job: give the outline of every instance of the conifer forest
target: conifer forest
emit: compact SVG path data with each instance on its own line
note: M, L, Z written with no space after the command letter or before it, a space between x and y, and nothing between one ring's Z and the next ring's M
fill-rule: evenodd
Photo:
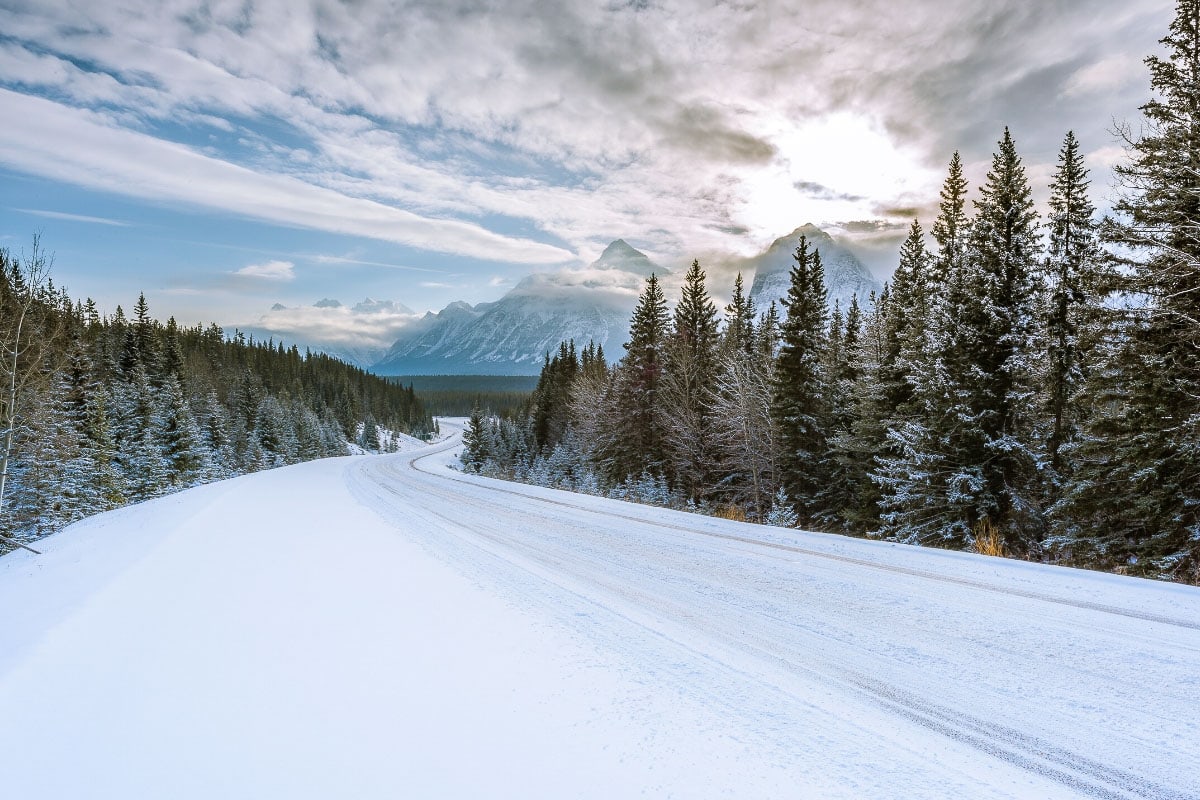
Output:
M528 408L502 419L477 408L468 425L463 463L467 471L746 519L1200 584L1200 102L1200 5L1181 1L1160 56L1147 57L1153 93L1139 126L1120 129L1127 148L1113 215L1100 218L1088 197L1089 172L1074 132L1062 141L1046 215L1038 215L1016 140L1004 129L985 180L972 194L957 152L950 159L935 220L913 221L892 279L878 295L828 307L820 252L799 239L784 307L754 308L739 276L722 319L707 287L704 269L694 261L672 314L656 277L648 278L631 322L631 339L616 364L595 346L566 343L547 360Z
M153 319L143 294L128 317L119 305L112 316L102 317L92 302L76 303L49 278L52 257L35 236L31 250L19 255L0 249L0 459L0 552L28 544L82 517L226 477L321 457L347 454L350 441L370 451L389 450L397 433L427 436L434 424L411 387L399 386L321 354L306 353L269 341L252 341L237 333L229 338L218 325L181 327L171 318L164 324Z

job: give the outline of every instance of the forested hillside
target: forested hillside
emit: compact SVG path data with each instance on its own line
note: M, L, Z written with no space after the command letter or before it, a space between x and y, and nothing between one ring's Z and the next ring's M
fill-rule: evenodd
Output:
M392 431L427 436L434 423L412 391L323 355L303 354L280 343L247 341L240 333L229 339L218 325L187 327L153 320L144 296L139 297L130 317L119 307L109 318L100 315L92 302L77 303L49 280L50 259L35 238L31 253L19 256L0 249L0 476L0 549L33 541L81 517L220 478L330 455L346 455L351 440L371 449L387 449Z
M914 220L892 281L880 294L843 307L827 305L821 254L800 236L782 314L752 307L739 278L721 328L700 264L693 264L672 318L655 277L646 280L624 357L611 368L588 347L580 359L571 343L546 365L529 414L509 421L473 415L463 462L469 470L764 521L796 520L806 527L1200 583L1200 175L1200 112L1194 100L1200 81L1200 4L1183 1L1164 44L1167 56L1148 58L1154 92L1140 137L1127 133L1129 160L1116 171L1125 183L1113 218L1096 219L1080 144L1072 132L1065 137L1050 188L1049 215L1040 219L1015 141L1006 128L972 207L958 152L952 156L929 240Z

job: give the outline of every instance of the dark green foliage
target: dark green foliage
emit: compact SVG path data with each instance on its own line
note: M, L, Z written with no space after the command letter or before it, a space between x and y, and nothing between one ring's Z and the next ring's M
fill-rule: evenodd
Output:
M967 303L951 340L963 372L954 376L966 394L975 429L959 439L959 466L979 469L985 485L973 504L972 527L986 516L995 527L1005 530L1008 548L1026 550L1041 537L1036 506L1035 465L1039 457L1033 435L1035 392L1035 329L1039 298L1038 269L1041 252L1031 191L1011 135L1006 128L981 193L968 244Z
M110 320L101 318L93 303L75 304L48 283L38 289L22 340L24 354L38 353L35 362L20 365L29 379L18 394L23 410L16 426L4 506L0 506L0 535L27 542L84 516L207 481L310 458L345 454L351 433L361 427L378 450L380 428L423 436L433 429L432 420L410 387L397 386L327 356L301 353L278 342L255 343L238 334L228 341L218 326L182 328L171 319L165 326L152 319L145 295L139 296L131 323L119 308ZM13 319L27 277L15 259L0 249L0 334L8 330L4 322Z
M663 370L669 322L665 298L655 275L650 275L632 317L629 342L625 344L626 354L617 366L612 396L614 417L620 423L600 445L601 468L606 477L614 482L646 472L654 474L663 471L665 456L661 420L660 384Z
M711 403L716 387L718 344L717 310L705 286L706 276L698 261L694 261L685 277L680 300L675 309L673 325L667 338L665 366L662 378L662 404L659 424L662 430L667 460L667 477L692 501L701 501L712 482L715 460Z
M570 391L580 367L574 341L561 343L557 354L552 359L548 353L532 399L534 435L538 449L551 449L561 441L567 429L569 409Z
M1075 547L1100 566L1200 582L1200 116L1200 1L1180 0L1164 44L1166 57L1148 57L1153 97L1142 109L1146 121L1137 138L1125 131L1131 160L1116 169L1126 191L1116 206L1120 218L1104 223L1102 237L1131 255L1124 260L1125 290L1134 298L1109 326L1102 367L1089 376L1089 392L1097 398L1084 436L1072 455L1076 470L1069 495L1062 508Z
M1045 272L1048 286L1045 339L1046 349L1043 384L1043 412L1048 421L1045 446L1055 480L1062 480L1067 467L1061 451L1063 447L1077 439L1083 414L1081 394L1086 364L1091 361L1090 347L1094 344L1095 334L1084 329L1098 321L1101 284L1097 263L1099 256L1093 206L1087 195L1089 182L1077 139L1069 132L1060 151L1058 167L1051 186L1048 249Z
M431 376L388 376L387 381L412 388L419 394L424 405L434 416L469 416L474 406L490 409L497 414L504 415L516 412L527 403L531 392L536 388L539 378L535 376L518 375L510 376L478 375L435 375Z
M795 501L802 520L811 523L821 510L817 498L828 479L829 465L828 441L830 412L830 393L825 356L829 342L827 296L819 251L810 252L807 240L802 236L793 257L796 263L791 270L789 292L784 302L787 313L781 328L781 346L775 370L772 412L777 427L780 452L780 482L789 496Z

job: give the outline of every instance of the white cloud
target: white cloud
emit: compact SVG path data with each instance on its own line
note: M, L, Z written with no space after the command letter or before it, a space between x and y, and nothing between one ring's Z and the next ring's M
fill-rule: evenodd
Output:
M1127 53L1119 53L1098 60L1074 72L1067 80L1062 92L1065 97L1077 97L1096 94L1108 95L1133 83L1139 83L1145 81L1141 58Z
M294 266L293 262L274 260L265 263L248 265L233 272L234 276L273 281L292 281L295 277Z
M130 223L114 219L47 210L20 208L12 208L13 211L51 219L97 224L119 227L129 227Z
M244 328L315 346L357 346L387 348L398 338L399 332L421 316L398 304L368 301L354 306L339 305L305 306L272 309Z
M801 222L868 218L937 192L926 171L941 173L953 148L971 162L985 158L1007 122L1042 162L1051 163L1063 130L1074 127L1084 140L1100 140L1113 118L1136 112L1128 84L1145 73L1136 63L1169 21L1170 0L1098 0L1090 5L997 0L891 2L887 0L781 0L769 3L612 4L565 0L547 15L540 0L510 0L502 9L456 1L398 5L390 0L276 3L90 3L44 0L16 11L0 9L0 25L11 41L0 47L0 82L37 87L60 99L101 112L92 122L150 131L149 121L232 128L249 145L238 166L220 159L214 175L194 164L183 179L215 184L213 194L253 187L247 202L224 210L294 225L316 227L482 258L545 264L592 256L613 237L632 237L672 259L687 252L752 252ZM88 185L136 187L139 182L85 136L52 140L61 153L88 142L60 173L79 172ZM567 244L563 249L487 232L477 221L490 214L517 218ZM221 208L218 199L190 189L151 187L152 196ZM264 119L287 128L278 142L254 126ZM795 190L797 183L836 189L822 200ZM36 153L23 161L26 169L46 170L48 156ZM161 160L177 167L191 162L176 155Z
M14 168L82 186L145 198L200 206L210 210L230 212L278 223L396 242L428 250L464 255L483 259L529 263L559 263L573 259L573 254L551 245L500 235L470 222L430 218L364 198L351 197L286 175L259 173L233 163L204 155L184 146L106 124L101 115L0 88L0 103L23 124L0 126L0 161Z

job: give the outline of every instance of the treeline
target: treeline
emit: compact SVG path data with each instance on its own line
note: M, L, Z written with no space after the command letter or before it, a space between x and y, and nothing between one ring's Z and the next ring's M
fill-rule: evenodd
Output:
M514 413L526 403L538 380L536 375L416 375L412 376L385 376L387 380L411 386L419 393L425 406L433 416L466 417L477 406L491 409L494 413L505 415Z
M303 353L279 343L248 340L239 332L229 339L218 325L187 327L152 319L144 296L140 296L129 318L119 306L111 317L100 316L93 302L76 303L48 279L49 260L35 237L32 255L19 259L0 249L0 448L0 532L2 549L33 541L87 515L225 477L326 456L347 454L350 441L372 450L389 449L397 431L423 437L433 429L433 421L410 387L398 386L322 354Z
M579 355L569 343L548 361L528 411L510 420L472 415L463 458L466 469L551 485L768 521L791 509L801 526L1200 583L1200 168L1200 109L1195 104L1198 3L1183 2L1165 43L1169 57L1148 59L1156 98L1147 105L1144 133L1130 142L1130 161L1116 169L1126 186L1113 219L1097 220L1087 194L1088 177L1076 138L1068 133L1059 156L1046 220L1039 219L1014 141L1006 129L970 213L959 155L952 156L930 242L918 221L912 224L891 284L862 307L828 308L820 254L800 238L783 315L753 308L738 280L721 324L699 264L693 263L672 316L654 276L648 280L632 319L630 341L621 360L611 367L590 345Z

